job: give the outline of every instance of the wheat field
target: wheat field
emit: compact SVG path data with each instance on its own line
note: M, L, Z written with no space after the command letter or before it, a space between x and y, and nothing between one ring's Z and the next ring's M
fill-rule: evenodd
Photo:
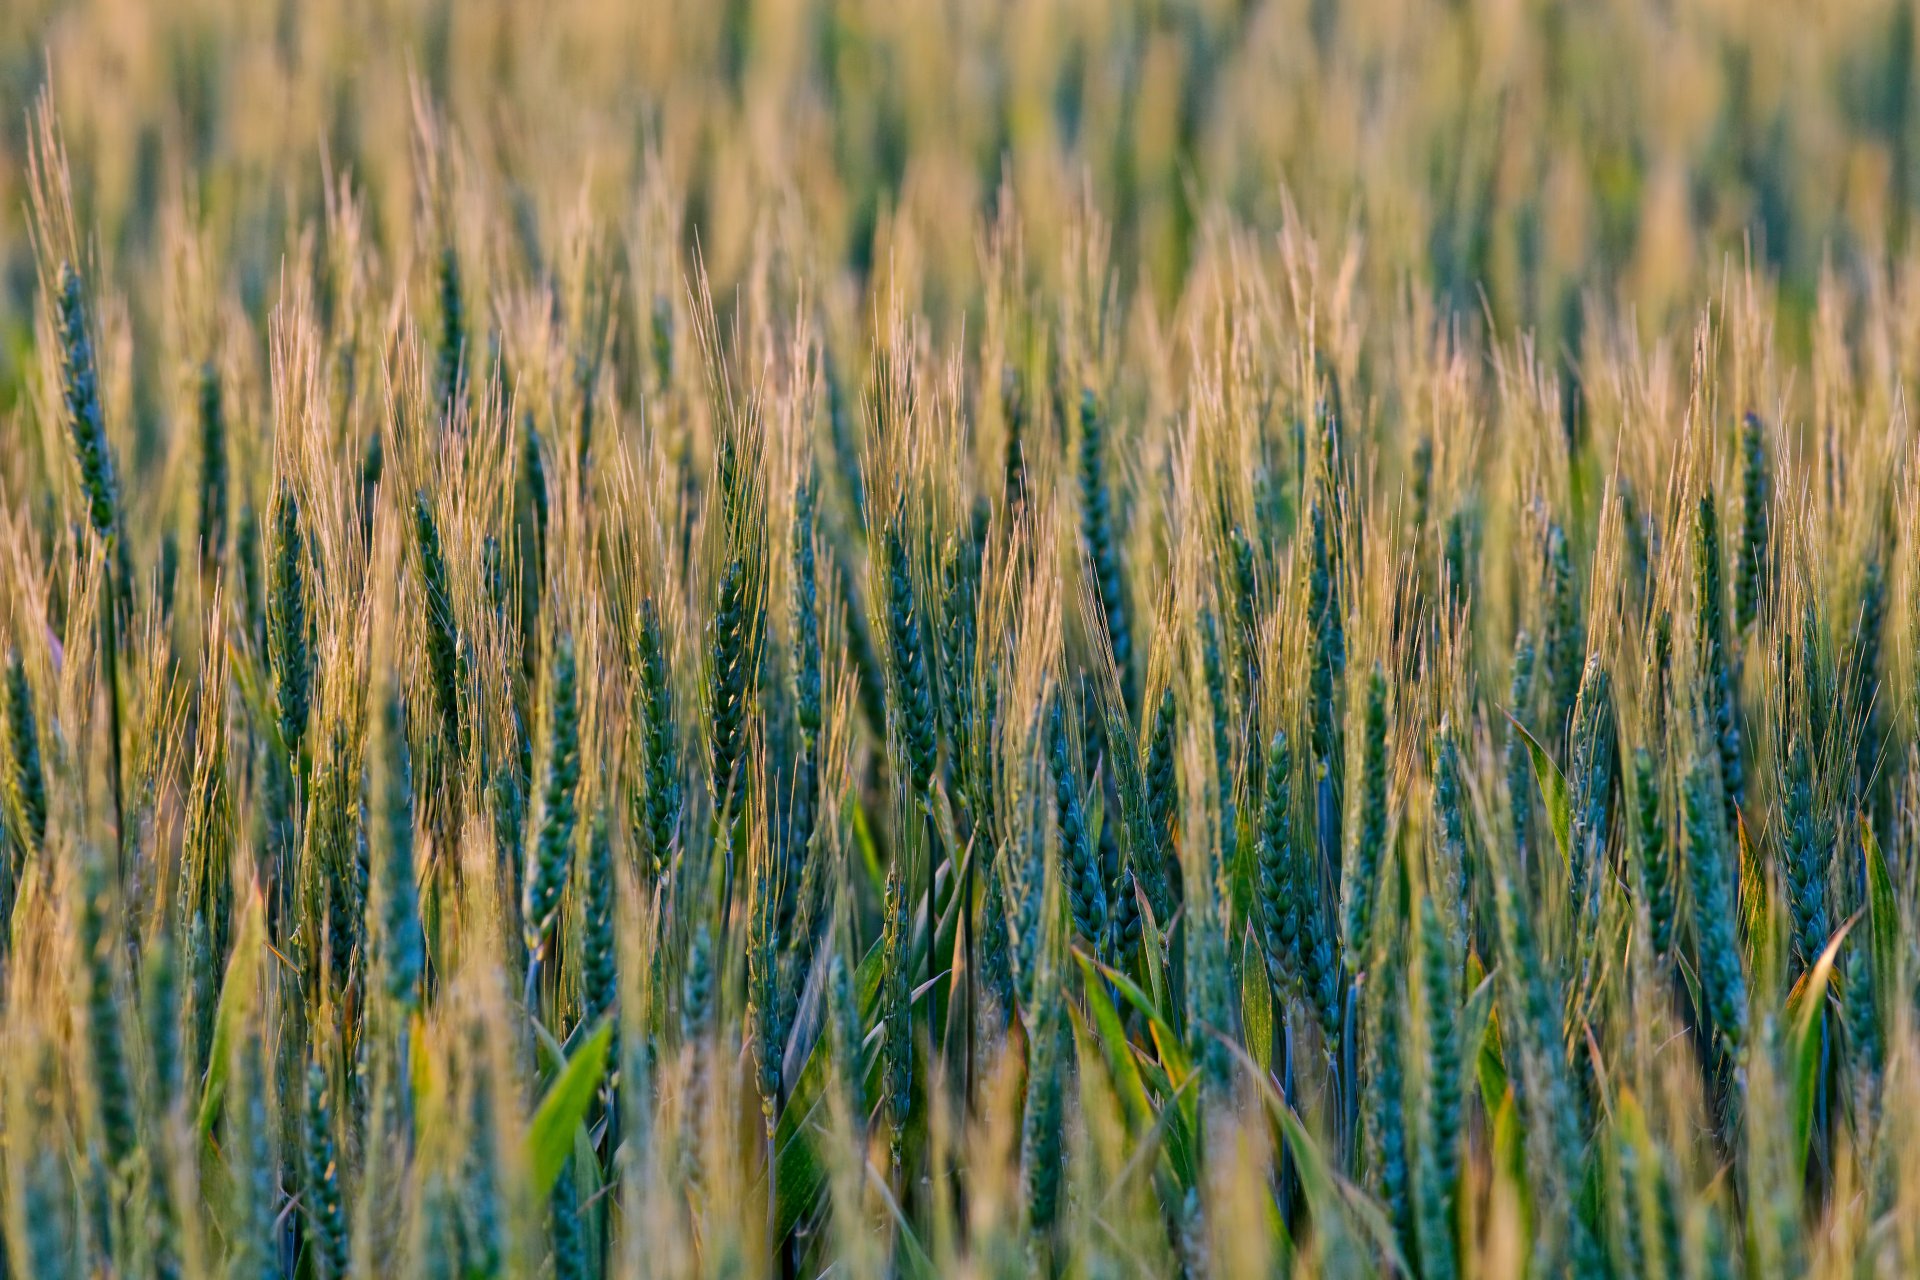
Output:
M338 0L11 0L0 28L0 1278L447 1277L1888 1277L1920 1275L1920 667L1920 41L1912 0Z

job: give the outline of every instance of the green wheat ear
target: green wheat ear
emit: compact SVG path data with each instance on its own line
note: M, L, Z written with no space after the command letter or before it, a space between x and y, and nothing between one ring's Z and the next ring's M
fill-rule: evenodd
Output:
M589 1274L587 1249L575 1165L576 1157L569 1158L555 1183L550 1205L551 1213L553 1268L554 1280L586 1280Z
M1233 1058L1221 1037L1232 1038L1236 1029L1238 998L1227 945L1228 926L1215 875L1197 858L1190 858L1187 909L1191 925L1182 931L1185 937L1187 1042L1200 1073L1199 1100L1204 1110L1221 1105L1230 1092L1233 1076Z
M1513 1029L1514 1055L1526 1081L1528 1123L1538 1126L1551 1153L1550 1169L1543 1171L1559 1176L1578 1158L1580 1142L1561 1043L1565 999L1558 972L1543 964L1536 933L1533 907L1516 872L1516 862L1495 849L1489 859L1492 894L1498 932L1501 978L1501 1022Z
M619 985L616 961L614 855L612 839L604 811L596 811L588 840L584 873L580 968L581 1019L590 1027L614 1010Z
M469 1085L466 1109L468 1133L459 1174L460 1189L457 1245L462 1275L495 1276L501 1273L506 1249L504 1211L501 1194L494 1107L485 1060L484 1031L476 1026L471 1033L468 1049L474 1075Z
M1082 533L1093 570L1096 587L1124 697L1130 709L1138 705L1133 672L1132 635L1126 601L1126 573L1115 526L1112 497L1107 480L1105 453L1106 424L1102 405L1091 387L1082 392L1079 409L1081 436L1079 467Z
M390 687L376 705L373 739L374 768L372 782L376 826L372 843L375 850L374 903L377 912L379 954L386 993L403 1011L415 1008L425 963L424 941L420 916L415 853L415 804L411 759L407 741L405 712L398 690Z
M827 980L828 1033L831 1037L830 1049L840 1087L846 1090L851 1112L858 1118L866 1114L864 1033L847 960L837 945L830 958Z
M141 979L141 1009L145 1024L149 1073L156 1110L166 1112L180 1098L185 1082L178 962L171 933L164 928L143 953Z
M272 1147L276 1120L268 1094L269 1078L261 1030L251 1024L241 1030L233 1047L228 1102L223 1108L227 1132L224 1148L229 1154L236 1209L230 1256L234 1274L270 1274L276 1267L278 1255L277 1226L279 1167Z
M413 523L421 590L425 600L426 644L432 696L448 752L455 750L461 739L460 689L464 682L460 657L460 637L454 611L449 572L437 520L428 493L423 489L415 493Z
M721 582L711 631L709 660L711 782L716 812L723 815L732 810L744 746L744 738L751 684L747 572L744 560L736 556L727 563Z
M750 894L747 948L747 1027L755 1068L755 1080L770 1141L773 1136L782 1087L779 980L780 939L777 897L779 891L772 850L761 850L752 856L752 881Z
M94 350L88 327L81 280L70 264L61 264L54 310L60 351L63 408L90 525L103 540L118 532L119 514L114 462L107 437L99 392Z
M674 317L671 300L664 296L655 296L651 310L651 351L656 378L661 388L666 388L672 381L674 362L675 338Z
M483 537L481 548L481 578L484 585L486 601L504 627L511 618L509 610L512 600L509 588L508 571L504 551L497 536L490 533Z
M1410 523L1417 536L1423 536L1429 519L1434 459L1434 441L1432 433L1423 431L1414 442L1408 470L1411 505Z
M1160 870L1156 880L1167 886L1171 896L1167 900L1154 902L1155 912L1170 915L1169 907L1182 888L1174 836L1179 800L1175 757L1178 705L1170 683L1163 691L1153 719L1143 768L1147 810L1153 841L1150 853L1159 859Z
M264 574L264 561L259 518L251 502L243 500L240 508L235 535L234 556L238 563L241 582L241 600L247 635L258 652L265 652L267 640L266 626L267 596Z
M1139 887L1132 867L1122 862L1117 853L1110 828L1103 828L1102 843L1103 853L1112 855L1104 859L1108 867L1109 932L1107 941L1110 964L1123 971L1130 970L1139 953L1143 922L1138 895Z
M140 959L140 1008L146 1024L146 1054L148 1058L148 1109L142 1113L142 1121L163 1123L178 1113L186 1075L180 1031L180 973L170 932L161 928ZM134 1174L140 1183L140 1196L147 1197L144 1243L152 1255L152 1266L159 1280L176 1280L180 1273L180 1214L162 1161L156 1161L149 1134L142 1134L144 1159L134 1160Z
M1568 539L1561 525L1550 524L1547 537L1547 615L1542 654L1550 696L1550 725L1556 742L1568 731L1584 672L1587 650L1584 613L1580 595L1580 585L1572 560Z
M225 959L217 960L205 912L197 909L191 916L188 933L189 986L187 1011L191 1071L197 1076L204 1073L211 1060L211 1046L220 971L217 966Z
M1016 1008L1016 987L1014 975L1013 941L1010 932L1006 889L997 870L989 865L984 871L986 889L980 911L979 959L982 983L989 995L997 1019L994 1025L1000 1028L1008 1026Z
M1456 1273L1451 1228L1455 1184L1460 1171L1462 1094L1458 1015L1456 1000L1458 966L1431 896L1421 899L1419 918L1419 983L1421 1019L1420 1042L1423 1048L1421 1132L1415 1137L1417 1240L1423 1275L1444 1277Z
M303 1153L304 1160L303 1207L312 1245L315 1268L320 1280L340 1280L349 1274L349 1235L340 1182L339 1158L335 1140L331 1088L325 1066L315 1056L307 1068Z
M1320 888L1319 879L1310 863L1303 862L1299 875L1304 891L1300 913L1303 978L1330 1060L1337 1058L1341 1045L1341 996L1343 961L1339 950L1338 927L1334 914L1334 904Z
M1665 741L1672 706L1672 638L1673 622L1671 609L1662 609L1653 619L1648 631L1645 681L1651 721L1647 737L1654 742Z
M1831 844L1826 822L1816 807L1811 755L1804 734L1796 730L1791 739L1785 777L1785 869L1791 909L1793 952L1796 966L1800 971L1812 965L1825 945L1829 932L1826 898L1827 851Z
M1616 482L1621 521L1625 579L1632 593L1631 599L1643 615L1649 601L1651 558L1647 523L1631 480L1623 476Z
M1849 957L1845 969L1844 1005L1849 1048L1854 1071L1870 1081L1877 1079L1882 1065L1884 1045L1872 970L1865 936L1861 935L1849 944Z
M1848 712L1856 736L1855 783L1870 800L1876 788L1876 763L1884 744L1881 701L1882 638L1887 602L1886 572L1877 553L1869 554L1864 567L1852 634L1848 646L1847 669L1850 679Z
M371 543L375 504L386 464L384 438L380 430L376 428L370 431L360 458L358 480L358 515L363 539Z
M291 490L283 490L273 506L272 590L269 608L269 652L274 677L280 735L290 760L298 767L310 713L312 669L302 565L302 543L298 501Z
M1412 1246L1412 1210L1408 1159L1409 1139L1405 1111L1405 1061L1406 1000L1403 950L1396 929L1375 951L1376 958L1366 983L1368 1009L1362 1115L1370 1190L1380 1199L1404 1253Z
M223 562L229 499L225 412L221 379L217 367L210 362L202 367L199 380L198 415L200 454L198 524L199 544L204 563L216 568Z
M921 628L921 611L913 585L906 550L897 528L888 528L883 543L888 649L889 693L907 759L909 776L915 796L924 802L929 793L938 757L937 718Z
M1709 761L1697 759L1684 782L1684 805L1687 842L1685 861L1692 901L1698 967L1703 997L1716 1042L1730 1054L1738 1052L1745 1037L1747 1011L1744 972L1735 930L1736 909L1728 874L1722 803Z
M978 648L977 605L979 593L980 551L974 538L950 536L943 557L940 641L940 707L946 742L949 774L956 797L978 816L988 812L984 801L990 787L981 757L990 745L982 735L977 669ZM812 569L810 559L806 567L810 577Z
M1433 742L1433 805L1438 837L1436 852L1442 892L1449 908L1448 939L1455 955L1463 961L1472 943L1473 896L1472 862L1469 856L1463 773L1458 744L1449 723L1443 720Z
M1769 573L1771 481L1764 424L1751 411L1742 416L1739 435L1741 463L1741 527L1735 566L1735 630L1744 634L1759 616Z
M799 741L794 745L788 816L784 838L786 856L779 925L791 949L805 948L812 939L791 936L790 930L802 890L811 887L818 875L817 869L809 876L809 856L822 799L819 795L820 740L822 725L822 689L819 609L812 527L813 485L809 477L796 487L790 591L790 651L793 669L792 684L793 714Z
M438 338L435 390L436 402L447 416L451 417L456 399L462 393L465 377L468 339L459 260L454 248L450 242L442 248L437 264L437 278L440 306L440 330Z
M141 1006L145 1024L150 1086L144 1119L174 1116L185 1088L179 974L171 933L163 929L144 952L140 977ZM176 1280L183 1274L178 1241L182 1229L176 1199L164 1168L156 1169L150 1143L136 1162L137 1176L148 1207L147 1244L152 1253L153 1273L161 1280Z
M858 531L863 535L867 532L868 522L867 500L860 465L861 450L853 414L849 408L843 383L835 363L830 356L823 365L829 430L832 454L847 490L847 497Z
M454 1280L457 1275L457 1209L454 1189L446 1172L436 1168L424 1178L411 1224L410 1259L413 1272L426 1280Z
M1503 774L1511 815L1511 823L1517 861L1523 868L1531 862L1533 801L1535 785L1528 749L1520 728L1529 718L1528 710L1534 695L1535 651L1532 639L1524 627L1516 634L1511 664L1508 713L1516 723L1508 727L1503 746Z
M122 729L121 631L131 627L133 578L131 554L119 509L112 450L107 438L92 340L89 333L80 279L69 263L60 267L55 313L61 371L62 405L91 528L105 550L106 577L100 601L99 649L100 679L107 691L112 797L116 837L120 847L117 863L124 872L125 850L130 841L125 806Z
M1245 685L1242 696L1251 703L1257 696L1260 665L1258 654L1258 631L1260 602L1259 577L1254 546L1240 526L1235 524L1228 531L1228 568L1231 587L1229 599L1233 624L1232 635Z
M1026 401L1022 382L1017 370L1010 363L1001 369L1000 393L1001 407L1006 433L1003 492L1009 509L1018 508L1024 500L1025 484L1024 436L1027 428Z
M561 896L568 874L577 815L577 792L580 776L579 712L572 638L562 635L549 648L546 687L548 725L539 822L524 883L523 926L528 954L537 961L553 934Z
M1636 844L1652 933L1653 948L1657 958L1669 957L1673 943L1676 886L1671 849L1662 813L1662 784L1659 766L1653 753L1647 747L1636 747L1633 754L1634 793L1635 797L1634 824Z
M681 989L680 1030L682 1044L695 1045L705 1036L712 1018L713 985L712 944L710 928L704 919L694 925L688 948Z
M1387 750L1387 687L1383 670L1377 663L1367 681L1364 717L1360 727L1360 788L1357 813L1342 880L1342 949L1354 964L1364 964L1371 950L1372 912L1387 842L1388 765Z
M27 856L37 858L44 849L47 831L47 792L33 695L22 657L15 651L7 669L7 708L8 749L7 798L13 810L12 833L24 839Z
M1569 862L1570 892L1577 918L1586 919L1598 910L1599 884L1602 877L1611 802L1617 775L1617 738L1610 675L1597 653L1589 657L1573 713L1569 770L1570 808Z
M819 607L813 530L814 484L810 476L797 485L792 539L793 571L790 602L792 637L790 642L794 661L794 700L796 721L803 735L811 740L818 737L821 727L821 661Z
M1199 624L1203 678L1212 716L1212 742L1218 794L1218 856L1222 862L1228 862L1237 846L1236 779L1233 761L1233 701L1221 649L1218 620L1209 606L1200 611Z
M908 893L902 875L899 859L890 866L885 897L884 964L881 995L883 1086L889 1123L889 1148L895 1178L903 1176L904 1141L911 1115L913 1078L913 1027L911 1007L911 972L912 964Z
M1446 573L1448 608L1456 612L1464 610L1477 595L1478 562L1477 558L1476 511L1471 505L1463 505L1451 513L1447 519L1443 548L1443 562Z
M1336 868L1343 857L1344 787L1345 762L1342 757L1341 704L1347 653L1332 535L1324 508L1316 497L1309 510L1309 538L1305 589L1310 651L1308 711L1309 743L1314 773L1315 845L1321 862Z
M109 1166L121 1170L138 1145L135 1104L121 1018L122 1000L116 981L118 940L109 918L114 906L106 860L95 850L82 856L77 937L85 983L85 1030L92 1087Z
M1296 862L1291 833L1291 757L1285 730L1276 730L1267 753L1264 794L1255 844L1256 890L1260 908L1261 942L1270 977L1277 987L1299 990L1301 969L1299 914L1304 887L1294 880Z
M1069 1037L1059 994L1047 994L1032 1014L1028 1046L1027 1090L1022 1126L1021 1159L1028 1228L1042 1241L1054 1234L1060 1215L1064 1175L1062 1127L1065 1098L1063 1079Z
M27 1253L34 1276L63 1277L81 1274L70 1226L72 1199L69 1174L54 1145L39 1144L36 1151L26 1160L25 1184L21 1191L22 1214L27 1234Z
M1062 879L1076 932L1100 953L1107 928L1107 891L1091 836L1075 771L1061 702L1057 698L1051 707L1047 737L1048 763L1053 776L1056 820L1058 824Z
M1744 789L1741 734L1724 607L1721 540L1715 500L1710 492L1699 497L1694 525L1693 561L1696 616L1696 651L1706 686L1709 721L1719 759L1727 824L1735 824Z
M644 787L639 825L644 832L650 880L656 881L667 872L674 854L681 807L677 740L669 665L659 614L650 597L640 605L637 645L636 717L642 738Z
M540 433L528 417L521 454L521 469L534 523L533 560L536 565L544 565L550 515L550 504L548 484L543 456L544 452Z

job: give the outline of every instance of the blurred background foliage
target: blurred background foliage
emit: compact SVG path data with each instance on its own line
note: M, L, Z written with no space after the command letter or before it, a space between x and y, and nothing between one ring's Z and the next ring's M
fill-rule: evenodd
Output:
M82 216L114 276L149 271L162 219L190 206L236 265L255 319L269 307L287 229L319 222L325 173L352 174L385 244L415 217L411 116L427 100L469 145L459 182L520 221L513 243L539 242L580 200L601 215L633 203L649 165L684 201L684 236L696 237L720 297L742 278L764 210L789 205L849 288L890 272L925 292L916 302L941 326L978 318L975 239L1003 178L1011 178L1030 235L1042 238L1083 190L1110 217L1122 284L1171 305L1210 218L1274 226L1291 203L1310 227L1362 236L1364 288L1386 300L1410 278L1467 318L1536 331L1544 350L1577 349L1586 290L1657 334L1732 261L1752 260L1778 279L1788 342L1803 343L1823 268L1882 273L1905 246L1914 198L1914 20L1906 0L1613 0L1579 5L1516 0L1203 0L1188 4L1075 0L656 0L631 6L599 0L353 0L324 4L238 0L13 0L0 15L0 229L8 355L0 405L17 396L32 274L23 211L27 108L49 76L75 170ZM1031 261L1054 263L1058 247L1034 239Z

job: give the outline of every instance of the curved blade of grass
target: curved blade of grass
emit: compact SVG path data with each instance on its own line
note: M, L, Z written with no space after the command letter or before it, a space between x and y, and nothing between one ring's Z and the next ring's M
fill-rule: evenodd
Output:
M611 1039L612 1023L604 1019L597 1030L580 1046L548 1088L530 1123L526 1138L526 1151L532 1178L531 1192L537 1201L549 1196L574 1146L575 1133L584 1118L598 1090L605 1071Z
M1070 1002L1066 1011L1075 1050L1077 1089L1081 1117L1090 1152L1103 1170L1124 1166L1125 1156L1137 1143L1132 1103L1123 1096L1117 1077L1089 1017Z
M1697 1016L1704 1007L1702 989L1698 975L1693 963L1683 952L1675 955L1675 967L1688 994L1690 1010Z
M1168 1005L1168 988L1163 960L1167 935L1175 923L1170 920L1165 930L1160 927L1145 894L1135 891L1141 909L1143 926L1141 952L1144 957L1153 1005L1158 1009Z
M860 863L865 870L871 887L877 893L883 894L886 877L885 864L880 854L862 805L850 799L847 806L856 847L861 855Z
M261 954L265 947L264 905L257 891L248 896L221 988L197 1121L202 1140L210 1136L218 1118L234 1039L250 1010L255 994Z
M1859 824L1867 884L1867 906L1870 926L1871 964L1874 986L1884 1014L1890 995L1897 990L1901 925L1898 904L1885 859L1871 825L1863 815Z
M1569 863L1570 837L1570 795L1566 779L1545 748L1523 724L1509 712L1503 712L1515 731L1519 733L1527 746L1556 842L1564 865Z
M1090 1031L1111 1074L1126 1111L1130 1129L1136 1132L1153 1118L1154 1111L1136 1062L1132 1045L1128 1040L1116 1009L1086 956L1075 953L1086 976L1085 993L1090 1019Z
M1187 1074L1191 1064L1179 1035L1150 998L1126 975L1076 949L1074 953L1084 964L1088 964L1111 983L1115 991L1147 1018L1161 1060L1176 1086Z
M1497 1115L1501 1102L1509 1093L1510 1079L1504 1059L1497 1015L1489 1019L1481 1037L1481 1048L1473 1061L1483 1105L1489 1116Z
M1840 946L1860 916L1858 911L1835 932L1813 966L1797 981L1786 1002L1792 1038L1790 1051L1792 1116L1796 1168L1804 1170L1810 1149L1819 1060L1824 1032L1826 993Z
M1241 1000L1244 1037L1251 1054L1262 1070L1270 1074L1273 1068L1274 1013L1272 995L1262 954L1255 944L1252 931L1248 930L1244 938L1242 967Z
M1493 975L1485 975L1473 987L1461 1016L1460 1027L1462 1034L1460 1063L1462 1075L1461 1084L1463 1095L1471 1090L1477 1077L1483 1074L1481 1059L1491 1043L1494 979ZM1502 1091L1506 1083L1504 1069L1496 1060L1494 1066L1499 1072L1499 1085ZM1477 964L1470 968L1469 977L1473 976Z
M1769 946L1776 933L1774 926L1778 909L1771 877L1751 840L1744 813L1737 815L1736 841L1739 858L1739 908L1741 935L1747 942L1749 971L1759 971L1764 947Z
M883 1201L898 1233L898 1240L904 1254L900 1261L902 1274L916 1276L934 1276L938 1274L930 1257L916 1235L883 1176L869 1160L867 1168L869 1182Z
M1322 1261L1352 1246L1348 1229L1354 1217L1373 1239L1373 1245L1394 1274L1411 1274L1384 1213L1364 1193L1340 1180L1299 1117L1280 1094L1269 1073L1263 1072L1241 1045L1215 1031L1214 1036L1241 1062L1255 1081L1268 1110L1284 1135L1324 1257ZM1330 1274L1341 1269L1330 1264L1326 1269Z
M820 1107L829 1075L830 1048L826 1035L815 1039L778 1120L775 1139L777 1175L777 1232L782 1240L814 1209L826 1185L827 1172L813 1141L817 1130L811 1121ZM884 959L884 947L877 939L856 969L853 981L854 997L864 1023L869 1020L877 1000ZM874 1096L880 1065L878 1055L872 1055L865 1084L869 1097ZM878 1039L882 1028L875 1026L869 1035L869 1043ZM756 1191L764 1196L764 1172L756 1184Z
M1152 1023L1164 1027L1170 1034L1172 1027L1152 998L1127 975L1092 956L1076 946L1073 950L1074 957L1091 973L1096 973L1112 984L1115 991Z
M1160 1108L1153 1125L1137 1137L1135 1148L1126 1165L1105 1187L1098 1207L1103 1210L1122 1189L1129 1185L1138 1170L1157 1158L1164 1146L1176 1183L1183 1191L1194 1184L1190 1156L1183 1162L1181 1151L1175 1144L1181 1112L1179 1105L1165 1105ZM1178 1103L1180 1095L1191 1091L1197 1083L1197 1076L1190 1075L1170 1101Z

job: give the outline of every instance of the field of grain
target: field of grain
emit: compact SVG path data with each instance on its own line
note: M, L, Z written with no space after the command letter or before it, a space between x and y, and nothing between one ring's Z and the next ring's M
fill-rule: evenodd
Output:
M0 29L0 1280L411 1277L1711 1277L1920 1276L1920 94L1914 0L269 0L10 0Z

